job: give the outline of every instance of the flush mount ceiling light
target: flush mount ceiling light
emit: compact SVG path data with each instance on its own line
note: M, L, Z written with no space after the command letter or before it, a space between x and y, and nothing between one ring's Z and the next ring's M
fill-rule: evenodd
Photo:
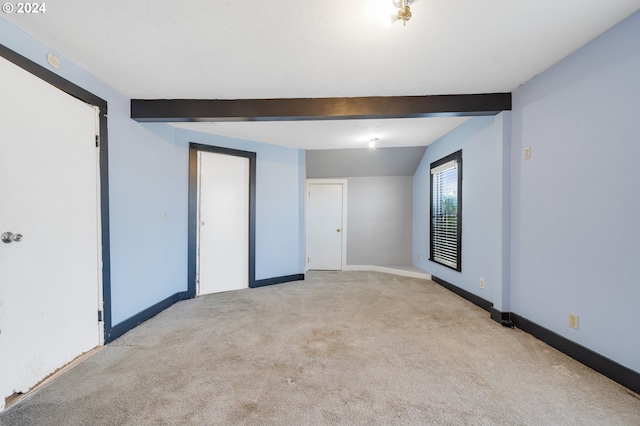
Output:
M406 22L410 20L412 16L410 6L415 0L392 0L394 7L399 10L393 12L390 16L387 17L383 23L386 27L390 26L393 22L398 21L402 21L404 26L406 26Z

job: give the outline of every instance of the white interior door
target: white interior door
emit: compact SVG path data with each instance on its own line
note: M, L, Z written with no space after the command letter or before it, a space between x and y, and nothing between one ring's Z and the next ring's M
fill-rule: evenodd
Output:
M100 329L97 316L100 282L98 166L98 150L95 145L97 113L94 108L74 98L0 57L0 177L0 233L10 232L23 235L21 240L0 244L0 409L4 404L4 398L16 392L25 392L47 376L76 357L100 344Z
M198 295L248 288L249 280L249 205L250 165L249 158L201 151L198 158L199 182L198 194L199 202Z
M343 184L309 184L308 215L308 230L307 234L308 242L308 269L315 270L341 270L342 266L343 210Z

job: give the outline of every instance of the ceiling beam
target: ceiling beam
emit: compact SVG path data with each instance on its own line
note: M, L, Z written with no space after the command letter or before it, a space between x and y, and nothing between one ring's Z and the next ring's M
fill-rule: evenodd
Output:
M479 116L494 115L505 110L511 110L511 93L491 93L481 94L375 97L327 98L238 99L234 100L177 99L161 99L153 100L131 99L131 118L139 122L178 122L201 121L254 121L352 119L381 118L400 118L454 116Z

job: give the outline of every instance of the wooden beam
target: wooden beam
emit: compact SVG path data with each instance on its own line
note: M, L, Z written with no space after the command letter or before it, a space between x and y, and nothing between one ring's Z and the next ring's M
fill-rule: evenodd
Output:
M505 110L511 110L511 93L491 93L485 94L415 96L331 98L238 99L234 100L180 99L164 99L151 100L135 99L131 100L131 118L140 122L230 121L255 121L349 119L378 118L399 118L445 116L479 116L494 115Z

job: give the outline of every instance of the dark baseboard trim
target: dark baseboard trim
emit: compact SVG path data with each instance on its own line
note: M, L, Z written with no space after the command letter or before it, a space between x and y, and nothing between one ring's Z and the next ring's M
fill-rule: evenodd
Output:
M510 312L503 312L496 309L492 307L489 311L491 316L491 319L497 322L500 322L510 320Z
M255 280L250 287L255 288L272 285L290 282L295 281L300 281L305 279L305 274L295 274L292 275L277 277L266 279L259 280Z
M137 326L153 317L177 302L180 301L195 298L188 290L183 292L179 292L159 302L122 322L114 326L109 330L105 330L105 345L116 339ZM250 288L253 288L272 285L294 281L304 280L305 274L296 274L287 276L277 277L254 281Z
M195 297L195 295L193 295L188 291L178 292L177 295L178 301L181 301L190 299Z
M491 315L491 319L505 326L515 326L590 368L633 391L640 394L640 373L630 369L585 347L578 344L513 312L503 312L494 308L492 303L437 277L432 276L432 280L463 298L488 311Z
M510 318L514 325L519 328L583 364L624 386L636 393L640 393L640 373L621 365L616 362L570 340L523 317L515 313L511 313Z
M483 309L489 312L493 308L493 303L474 294L458 287L441 279L437 277L432 275L432 281L433 281L444 287L474 304Z
M182 293L177 293L159 302L137 314L112 327L111 330L105 331L105 344L109 343L144 322L166 309L180 300L179 298Z

